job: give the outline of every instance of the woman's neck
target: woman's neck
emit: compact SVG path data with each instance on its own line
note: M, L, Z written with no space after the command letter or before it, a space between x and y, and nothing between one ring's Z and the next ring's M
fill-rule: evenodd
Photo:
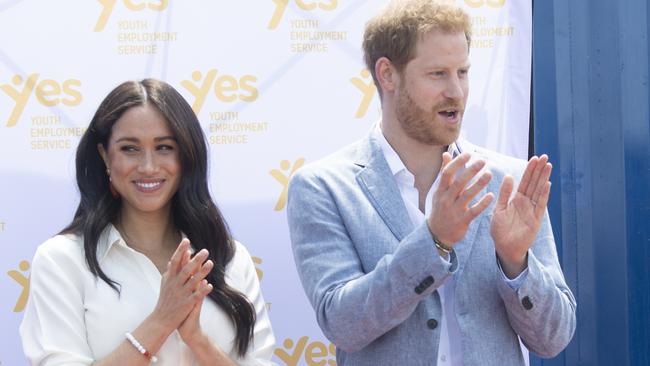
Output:
M143 213L137 213L126 210L122 210L120 216L116 225L122 236L128 245L134 249L144 253L161 252L174 248L180 243L181 237L179 232L176 228L171 217L171 212L168 210L151 214Z

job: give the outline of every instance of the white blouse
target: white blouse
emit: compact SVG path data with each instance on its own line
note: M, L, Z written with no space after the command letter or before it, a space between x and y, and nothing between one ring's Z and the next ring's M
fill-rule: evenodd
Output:
M32 365L89 365L111 353L124 341L126 332L131 332L153 311L159 296L161 275L155 265L144 255L127 246L117 230L111 224L101 235L98 244L97 256L99 264L108 277L122 286L120 295L102 280L93 277L85 261L82 237L74 235L57 235L39 246L33 259L29 298L20 329L24 352ZM234 347L235 329L227 314L210 299L204 299L200 320L202 330L239 365L272 365L271 359L275 345L275 339L252 259L244 246L237 241L235 255L225 269L225 279L228 285L244 294L255 307L257 319L254 329L254 338L244 359L240 359ZM174 330L157 353L158 365L196 365L193 353L182 340L178 332Z

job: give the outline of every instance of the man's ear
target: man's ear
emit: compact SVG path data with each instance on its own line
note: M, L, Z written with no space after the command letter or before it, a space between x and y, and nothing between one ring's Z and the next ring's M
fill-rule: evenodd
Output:
M399 76L397 70L390 60L385 57L381 57L376 61L375 66L375 74L378 82L381 88L383 93L395 91L399 82Z

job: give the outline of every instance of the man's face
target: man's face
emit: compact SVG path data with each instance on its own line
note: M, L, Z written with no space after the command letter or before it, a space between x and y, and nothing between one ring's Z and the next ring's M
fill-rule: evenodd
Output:
M407 136L423 144L436 145L448 145L458 138L463 114L468 95L468 73L469 65L467 40L464 33L445 33L437 30L433 30L420 39L416 45L415 56L398 75L398 81L395 92L396 100L396 115L401 127Z

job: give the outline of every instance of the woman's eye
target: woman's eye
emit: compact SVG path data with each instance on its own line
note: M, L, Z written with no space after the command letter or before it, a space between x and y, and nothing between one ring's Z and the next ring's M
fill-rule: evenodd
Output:
M174 150L174 147L170 145L160 145L159 147L158 145L158 150L167 150L169 151Z
M135 146L129 145L125 145L121 147L120 150L126 152L133 152L137 151L137 148Z

